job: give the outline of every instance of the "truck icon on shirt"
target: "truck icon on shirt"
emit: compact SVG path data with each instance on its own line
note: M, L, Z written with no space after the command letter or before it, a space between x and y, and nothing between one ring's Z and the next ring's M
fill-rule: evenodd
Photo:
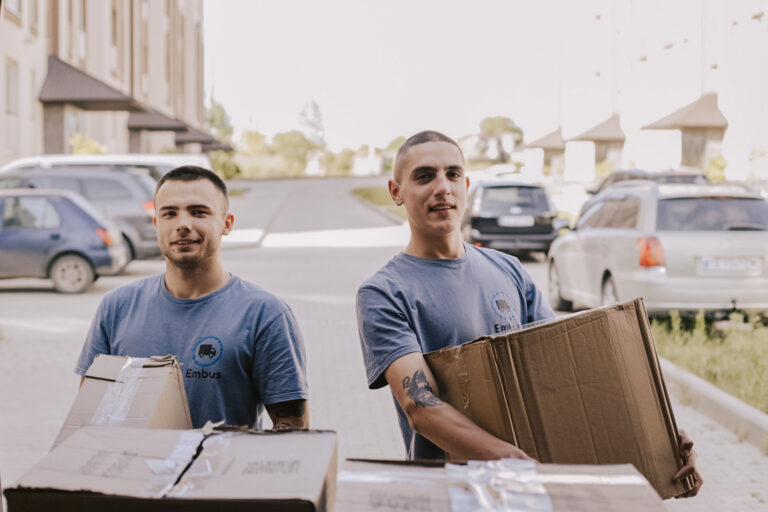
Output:
M216 355L216 351L215 347L211 344L200 344L198 350L198 357L205 357L214 358Z

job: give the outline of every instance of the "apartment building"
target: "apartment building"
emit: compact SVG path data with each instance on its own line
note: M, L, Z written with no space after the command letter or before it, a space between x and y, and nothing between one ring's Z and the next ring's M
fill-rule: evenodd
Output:
M18 157L46 153L65 153L71 151L71 141L78 134L94 141L110 152L156 152L176 148L189 152L199 151L216 142L204 132L202 0L3 0L0 14L0 164Z

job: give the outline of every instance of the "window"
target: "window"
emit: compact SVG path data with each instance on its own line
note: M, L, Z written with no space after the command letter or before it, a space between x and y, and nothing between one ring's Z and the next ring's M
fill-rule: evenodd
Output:
M659 200L657 216L657 231L732 231L768 230L768 202L759 199L726 197L694 197Z
M46 198L40 197L15 197L6 199L3 214L3 228L20 229L28 229L32 228L43 229L49 229L58 227L61 223L61 219L54 207Z
M508 213L511 207L517 207L525 209L534 209L546 211L549 207L545 191L543 189L535 187L522 187L511 186L507 187L487 187L483 196L483 210L487 211L503 213Z
M21 25L22 5L22 0L5 0L2 4L7 17L16 23L16 24Z
M34 176L26 178L31 188L43 188L74 191L80 193L80 188L78 180L74 178L58 176Z
M636 227L640 206L640 199L633 196L629 196L623 200L606 200L608 210L605 217L605 225L602 227L620 229L633 229Z
M14 116L18 114L19 104L19 89L18 64L15 60L8 58L6 61L6 79L5 83L6 91L6 114Z
M35 92L30 96L31 100L30 109L30 121L35 122L37 118L37 113L39 106L39 102L38 97L36 92L38 91L37 84L37 79L36 72L34 69L30 71L30 89Z
M39 28L39 15L38 0L29 0L29 7L30 27L30 31L32 35L37 36Z
M129 190L116 180L97 178L88 178L81 181L83 188L84 194L87 198L100 200L130 198L131 194Z

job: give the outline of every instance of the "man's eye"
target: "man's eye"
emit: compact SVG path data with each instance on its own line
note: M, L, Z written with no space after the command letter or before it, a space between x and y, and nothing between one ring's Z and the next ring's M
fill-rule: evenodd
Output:
M427 179L428 179L429 175L427 174L418 174L415 176L415 180L420 181Z

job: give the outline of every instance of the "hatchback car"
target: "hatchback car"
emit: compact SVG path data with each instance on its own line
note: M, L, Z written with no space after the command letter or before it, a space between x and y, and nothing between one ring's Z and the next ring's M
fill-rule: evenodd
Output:
M596 194L601 192L618 182L634 180L647 180L654 181L661 184L684 183L693 184L705 184L710 181L705 174L700 170L687 167L679 169L671 169L664 171L653 172L639 169L630 169L616 170L606 177L595 186L586 191L591 194Z
M68 191L14 189L0 191L0 278L38 277L52 279L55 289L64 293L79 293L85 291L98 276L118 273L126 266L128 255L127 250L114 223L104 217L80 196Z
M129 249L130 258L144 259L158 256L160 252L153 223L154 209L153 195L156 182L145 170L135 170L131 172L108 170L92 170L73 168L62 169L42 168L25 168L0 174L0 188L47 188L73 191L81 195L98 208L115 220Z
M510 251L539 251L548 252L552 241L556 238L560 223L556 218L556 210L546 189L540 185L508 180L477 181L469 193L466 210L462 222L462 232L464 240L475 245Z
M599 194L579 219L574 229L555 240L548 257L550 302L555 309L569 310L573 304L592 307L643 297L649 313L667 314L672 309L688 315L703 309L711 314L721 314L729 310L768 310L768 202L757 193L735 185L664 185L643 181L631 186L613 187Z

